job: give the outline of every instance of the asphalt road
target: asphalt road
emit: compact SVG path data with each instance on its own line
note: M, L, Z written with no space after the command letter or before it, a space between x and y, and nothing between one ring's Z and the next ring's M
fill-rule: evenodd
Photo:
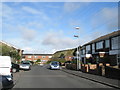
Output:
M13 88L111 88L111 87L98 83L85 79L72 75L71 75L60 70L51 70L46 67L48 66L42 66L44 67L38 66L32 66L32 69L29 71L25 71L21 72L19 77L17 78L19 78L16 84Z

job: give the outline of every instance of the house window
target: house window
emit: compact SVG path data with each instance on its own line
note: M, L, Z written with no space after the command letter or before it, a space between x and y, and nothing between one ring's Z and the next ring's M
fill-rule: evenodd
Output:
M109 40L105 40L105 48L109 48L110 46Z
M112 49L119 49L120 41L120 36L116 37L115 37L111 39L112 47Z
M52 58L52 56L49 56L49 58Z
M31 58L31 56L28 56L28 58Z
M45 56L42 56L42 58L45 58Z
M90 45L87 45L86 48L86 54L89 54L90 52Z
M82 49L81 52L82 55L86 54L85 53L85 49Z
M92 44L92 53L95 53L95 44Z
M102 49L103 47L103 41L99 41L101 42L97 42L96 45L96 49Z
M34 58L37 58L39 56L34 56Z

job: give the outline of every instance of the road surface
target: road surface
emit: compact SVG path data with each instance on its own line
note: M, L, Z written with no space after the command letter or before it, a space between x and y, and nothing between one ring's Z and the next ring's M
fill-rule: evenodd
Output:
M30 71L26 71L20 72L20 76L17 78L19 78L16 84L13 88L111 88L111 87L98 83L85 79L72 75L71 75L60 70L51 70L46 67L48 66L42 66L44 67L38 66L32 66L31 70Z

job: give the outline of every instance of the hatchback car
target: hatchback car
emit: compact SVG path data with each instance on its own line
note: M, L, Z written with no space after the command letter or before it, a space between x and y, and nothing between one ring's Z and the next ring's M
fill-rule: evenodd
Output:
M2 86L3 88L7 88L11 89L14 85L13 81L13 77L10 75L2 75Z
M22 62L24 63L20 64L20 69L25 70L30 70L31 68L31 67L30 63L26 62Z
M61 69L60 64L60 63L56 61L52 61L50 64L50 69Z

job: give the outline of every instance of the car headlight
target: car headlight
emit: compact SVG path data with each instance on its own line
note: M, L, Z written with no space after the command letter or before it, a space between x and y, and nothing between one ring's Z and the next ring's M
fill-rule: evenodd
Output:
M13 78L7 77L7 78L10 82L12 79Z

